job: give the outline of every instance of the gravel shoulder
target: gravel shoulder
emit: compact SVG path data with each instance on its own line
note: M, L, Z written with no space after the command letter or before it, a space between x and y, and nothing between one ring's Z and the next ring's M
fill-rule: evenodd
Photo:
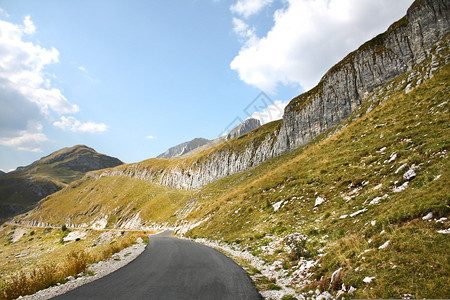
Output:
M70 279L67 283L51 287L40 291L35 294L17 298L20 299L40 300L49 299L61 295L76 288L101 278L123 267L135 259L146 249L146 245L139 237L137 243L115 254L107 261L101 261L93 264L88 267L88 271L94 272L94 276L83 276L76 278L67 278Z

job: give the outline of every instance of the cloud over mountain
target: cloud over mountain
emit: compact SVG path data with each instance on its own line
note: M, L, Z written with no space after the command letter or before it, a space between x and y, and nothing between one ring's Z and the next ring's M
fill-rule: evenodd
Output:
M285 6L275 11L273 16L274 24L270 31L263 37L255 37L250 21L247 25L243 20L233 20L234 30L238 35L240 39L245 38L243 45L238 54L230 64L231 69L237 71L241 79L245 82L267 92L274 92L278 84L296 84L307 90L317 84L323 74L349 52L356 49L362 43L382 32L394 21L403 16L413 0L286 0ZM257 13L258 9L244 9L243 3L249 3L253 1L239 1L231 7L232 11L245 17L252 12ZM260 4L267 1L254 1Z
M2 108L0 112L0 145L11 146L21 150L39 152L42 143L48 140L43 130L43 123L52 120L52 115L62 116L60 121L54 123L55 126L62 127L63 122L72 122L71 130L88 132L97 131L103 131L107 128L105 124L87 123L82 123L71 117L66 118L62 115L77 113L80 109L77 105L69 102L60 90L52 85L53 74L48 74L45 70L46 66L59 62L59 52L55 47L45 48L30 40L32 36L36 31L36 27L29 16L25 16L22 24L14 24L0 19L0 104Z

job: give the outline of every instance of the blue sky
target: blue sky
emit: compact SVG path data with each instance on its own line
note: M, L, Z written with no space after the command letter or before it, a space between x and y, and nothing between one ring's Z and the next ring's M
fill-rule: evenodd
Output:
M266 121L282 117L279 113L290 99L315 85L326 70L365 41L386 29L391 23L404 15L412 0L172 0L132 1L102 0L0 0L0 104L3 108L0 112L0 169L9 170L28 164L63 147L84 144L129 163L154 157L169 147L197 137L215 139L235 120L244 120L250 113ZM259 112L244 110L263 90L275 105Z

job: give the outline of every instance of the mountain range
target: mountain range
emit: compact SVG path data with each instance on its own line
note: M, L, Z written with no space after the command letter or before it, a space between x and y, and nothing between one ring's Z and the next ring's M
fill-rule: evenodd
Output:
M83 145L76 146L62 149L42 158L28 166L18 168L14 171L2 174L0 178L0 221L32 208L39 200L65 187L70 183L83 177L86 172L116 166L123 164L119 159L98 153L93 149Z
M260 121L253 118L249 118L239 125L230 131L225 137L221 137L214 140L209 140L202 138L196 138L190 141L186 142L180 144L170 148L163 153L157 156L156 158L173 158L188 157L192 156L200 151L202 151L212 147L232 138L236 138L250 131L255 129L261 125Z

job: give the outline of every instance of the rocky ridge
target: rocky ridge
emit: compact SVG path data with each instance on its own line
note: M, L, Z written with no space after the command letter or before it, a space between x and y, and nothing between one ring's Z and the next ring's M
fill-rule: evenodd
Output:
M198 159L187 165L176 165L165 169L149 167L140 163L127 166L125 169L104 171L99 176L126 176L135 177L179 189L196 189L223 177L240 172L258 165L264 161L295 149L335 126L357 109L379 88L398 76L412 70L415 65L429 58L433 49L439 41L446 39L450 30L449 21L449 3L445 0L416 0L409 9L406 16L390 26L388 30L362 45L359 49L351 53L327 72L316 87L292 100L285 109L282 122L272 127L271 131L264 135L264 139L258 138L249 138L239 151L227 146L226 143L215 148L202 159ZM412 80L406 84L412 84Z
M208 140L203 138L196 138L192 140L187 142L182 143L176 146L170 148L163 153L157 156L157 158L174 158L179 157L197 148L207 144L211 141Z
M230 132L227 136L227 140L242 136L244 134L261 126L261 124L260 120L252 118L249 118L232 130Z
M123 164L119 159L98 153L93 149L83 145L79 145L72 147L64 148L44 157L28 166L16 168L17 170L2 175L0 179L0 221L19 213L23 212L32 207L41 199L63 188L69 183L82 177L88 171L114 167Z

